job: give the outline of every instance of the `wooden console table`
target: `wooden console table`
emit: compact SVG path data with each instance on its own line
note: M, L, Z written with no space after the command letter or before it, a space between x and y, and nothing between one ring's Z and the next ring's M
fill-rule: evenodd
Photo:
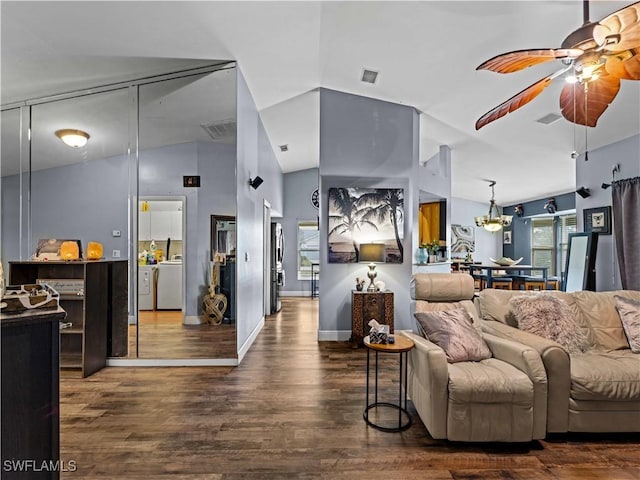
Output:
M394 294L390 290L374 292L352 290L352 333L350 341L353 342L354 347L362 346L364 338L369 334L370 327L368 325L369 321L374 319L381 324L389 325L390 333L394 333Z

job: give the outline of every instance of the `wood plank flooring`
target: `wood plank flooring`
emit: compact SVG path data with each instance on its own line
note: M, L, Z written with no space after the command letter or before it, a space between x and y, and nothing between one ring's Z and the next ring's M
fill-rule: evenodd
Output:
M61 454L64 461L75 460L79 470L61 475L66 479L189 479L237 480L242 479L410 479L547 480L630 480L640 478L640 437L636 435L574 436L520 445L450 443L431 439L412 407L414 424L403 433L386 433L366 426L363 418L366 350L351 348L347 342L317 342L317 298L284 299L283 312L267 318L265 327L239 367L107 368L85 379L64 379L61 383ZM382 395L397 395L397 364L388 356L380 378Z
M136 325L129 325L129 358L201 358L232 359L237 358L236 337L236 324L230 324L211 325L207 323L199 325L182 325L182 311L156 311L139 311L139 335L138 350L136 355Z

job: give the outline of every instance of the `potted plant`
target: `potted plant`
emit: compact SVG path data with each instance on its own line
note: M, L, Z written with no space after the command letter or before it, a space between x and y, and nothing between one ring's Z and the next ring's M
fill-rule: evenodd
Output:
M427 244L427 248L429 255L429 262L434 264L437 260L437 255L440 248L440 244L439 240L435 239L432 240L432 241Z

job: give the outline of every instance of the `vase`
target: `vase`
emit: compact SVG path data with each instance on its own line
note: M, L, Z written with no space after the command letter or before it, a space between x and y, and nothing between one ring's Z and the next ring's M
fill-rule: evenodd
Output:
M418 262L419 264L423 264L427 263L428 256L427 249L425 248L419 248L418 251Z
M437 261L437 255L433 254L432 254L428 256L429 260L429 263L436 263Z

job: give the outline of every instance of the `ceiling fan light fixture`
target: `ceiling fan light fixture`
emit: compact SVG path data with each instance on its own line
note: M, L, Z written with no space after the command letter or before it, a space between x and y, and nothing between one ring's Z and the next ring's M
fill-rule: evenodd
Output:
M55 135L64 143L69 146L73 148L79 148L84 147L87 143L90 136L89 134L81 130L73 129L60 129L55 132Z
M481 227L490 232L496 232L500 230L504 227L507 227L511 225L513 217L512 215L501 215L495 202L494 195L494 191L495 181L491 181L490 186L492 190L492 198L491 196L489 211L487 215L473 217L476 225L477 226Z
M571 74L573 75L568 75L565 77L565 81L570 84L574 84L579 82L579 78L575 75Z

